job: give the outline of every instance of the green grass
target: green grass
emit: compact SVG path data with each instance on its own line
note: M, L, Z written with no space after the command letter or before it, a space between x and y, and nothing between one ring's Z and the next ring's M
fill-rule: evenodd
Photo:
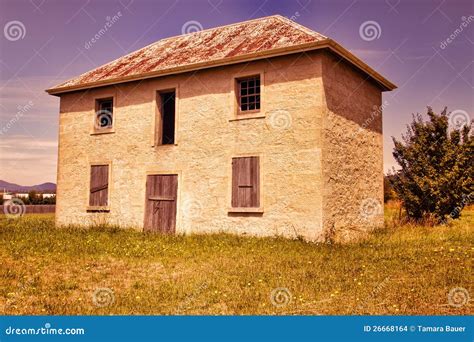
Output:
M76 228L55 229L53 215L29 215L15 220L0 217L0 314L315 314L474 314L472 302L458 308L448 305L448 292L455 287L465 287L473 296L474 211L464 211L462 219L443 227L395 226L393 218L397 208L386 208L387 228L374 234L364 242L342 245L313 244L279 238L250 238L222 234L202 236L163 236L110 228L95 228L87 230ZM92 300L94 291L99 288L113 289L115 300L110 306L98 307ZM274 288L286 288L291 294L291 301L282 307L273 305L270 298Z

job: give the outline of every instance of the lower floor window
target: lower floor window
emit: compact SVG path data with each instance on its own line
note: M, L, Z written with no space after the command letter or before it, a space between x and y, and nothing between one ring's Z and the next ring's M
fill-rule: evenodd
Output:
M90 185L89 206L108 206L108 185L109 165L93 165L91 168Z
M235 208L256 207L260 207L260 180L259 161L259 157L253 156L251 157L237 157L232 159L232 201L231 205Z

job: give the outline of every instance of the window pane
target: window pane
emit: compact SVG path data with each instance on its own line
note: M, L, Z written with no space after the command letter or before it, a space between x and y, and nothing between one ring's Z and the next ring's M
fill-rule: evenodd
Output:
M244 79L238 80L239 90L240 91L239 95L239 99L240 111L254 110L260 108L260 80L259 76L254 76Z
M101 110L112 112L112 102L110 101L103 101L105 102L101 102Z

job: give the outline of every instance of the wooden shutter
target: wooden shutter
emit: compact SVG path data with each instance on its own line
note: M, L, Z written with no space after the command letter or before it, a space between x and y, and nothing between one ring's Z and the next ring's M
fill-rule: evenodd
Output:
M90 187L90 191L89 206L108 206L108 165L95 165L91 167Z
M240 157L238 158L233 158L232 165L232 207L260 207L260 192L259 161L259 157Z

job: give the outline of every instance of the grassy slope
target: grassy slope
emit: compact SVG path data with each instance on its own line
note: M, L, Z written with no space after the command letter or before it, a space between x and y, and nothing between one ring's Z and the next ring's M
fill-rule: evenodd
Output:
M472 302L458 309L447 305L447 294L452 287L465 287L474 298L473 274L474 232L474 210L463 212L463 218L448 226L431 228L407 226L379 232L363 243L347 245L319 245L281 239L238 237L224 234L205 236L169 236L149 235L127 230L101 229L84 230L74 229L55 230L52 215L33 215L14 220L0 219L0 314L353 314L474 314ZM109 287L115 292L115 304L98 309L91 300L95 288ZM277 287L287 287L292 295L291 303L282 307L275 307L270 300L270 293ZM387 225L392 226L392 216L397 210L387 208Z

